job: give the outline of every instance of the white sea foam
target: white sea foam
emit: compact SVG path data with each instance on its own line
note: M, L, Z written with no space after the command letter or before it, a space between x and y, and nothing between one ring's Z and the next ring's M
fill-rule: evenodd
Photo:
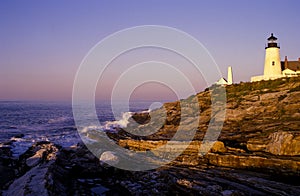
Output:
M23 138L16 137L12 137L10 140L17 142L21 142L26 140Z
M92 125L81 128L80 131L81 134L86 134L87 136L89 132L92 131L107 131L114 132L119 128L126 128L129 122L129 120L133 113L131 112L126 112L122 114L122 118L120 120L112 121L107 121L101 124L103 125L99 126L101 127Z
M95 126L85 126L87 127L82 127L84 128L80 129L80 133L86 134L87 133L90 131L95 130L103 130L103 129L102 125L101 127Z
M109 131L113 131L117 128L126 128L129 122L129 120L133 113L131 112L126 112L122 114L122 118L120 120L112 121L106 121L103 127L105 131L106 130Z
M126 112L122 114L122 118L120 120L112 121L106 121L103 127L104 130L107 131L116 131L116 128L126 128L129 122L129 120L135 112ZM151 111L151 109L147 110L138 112L139 113L150 113Z

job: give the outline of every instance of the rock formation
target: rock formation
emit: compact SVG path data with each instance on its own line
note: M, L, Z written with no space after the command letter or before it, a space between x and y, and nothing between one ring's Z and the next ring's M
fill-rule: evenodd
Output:
M99 160L115 163L119 161L118 156L112 149L99 157L95 157L82 143L65 149L49 142L41 142L34 145L17 160L12 158L10 150L4 144L0 149L0 170L2 195L124 195L179 195L183 194L194 195L300 195L300 82L300 78L284 78L279 80L248 83L234 84L226 87L227 94L226 117L221 133L218 139L204 156L199 155L199 149L210 122L212 113L210 91L219 88L215 86L185 100L164 104L164 108L157 109L148 114L135 113L132 119L141 124L138 128L151 134L142 136L133 135L121 129L114 133L107 133L111 139L124 148L136 151L147 152L165 145L174 135L178 130L178 126L187 131L193 127L193 119L197 118L197 130L192 142L175 161L160 168L149 171L137 172L121 170L108 165ZM172 141L174 151L182 149L189 135L183 135L180 141ZM154 123L160 121L165 110L167 114L163 124L156 133L151 133L151 128L155 127ZM155 150L158 156L166 152ZM199 106L193 105L194 101L198 102ZM200 119L197 111L200 107Z

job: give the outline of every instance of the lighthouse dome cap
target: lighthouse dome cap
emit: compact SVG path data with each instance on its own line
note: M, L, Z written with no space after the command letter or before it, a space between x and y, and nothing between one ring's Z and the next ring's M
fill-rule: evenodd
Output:
M272 40L277 40L277 39L273 34L272 32L271 35L267 40L269 41Z

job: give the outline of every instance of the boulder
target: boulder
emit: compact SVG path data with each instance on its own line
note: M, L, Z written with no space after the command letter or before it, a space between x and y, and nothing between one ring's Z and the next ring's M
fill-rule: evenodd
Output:
M266 146L266 151L275 155L282 155L295 156L299 156L300 154L300 136L295 135L291 132L288 132L280 131L278 132L272 133L269 137L270 141Z
M119 160L118 156L113 152L111 151L106 151L102 153L100 157L100 161L102 161L110 165L113 165L118 164Z
M7 190L3 191L3 196L18 195L48 195L47 183L47 173L51 165L55 163L56 155L60 147L52 143L48 142L40 142L35 144L26 151L20 158L19 163L20 167L20 171L19 178L15 179L10 185Z
M212 149L211 147L211 152L218 153L223 153L227 152L227 148L225 147L224 143L220 141L216 141L213 145Z

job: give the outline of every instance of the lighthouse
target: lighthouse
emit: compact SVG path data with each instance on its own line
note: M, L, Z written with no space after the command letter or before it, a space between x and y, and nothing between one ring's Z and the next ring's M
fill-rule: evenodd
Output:
M227 80L227 84L229 85L233 84L233 77L232 72L232 68L230 65L228 68L228 72L227 75L228 73Z
M264 73L263 75L255 76L251 77L251 82L255 82L265 80L271 80L280 78L285 77L300 77L300 58L296 61L288 61L287 56L285 57L285 61L280 62L280 48L277 42L277 38L271 32L271 36L267 39L268 41L267 45L265 48L265 56Z
M264 79L275 79L281 77L282 77L282 73L280 57L280 48L277 42L277 38L271 32L271 36L267 39L268 41L267 45L265 48L266 52L265 53L264 75Z

